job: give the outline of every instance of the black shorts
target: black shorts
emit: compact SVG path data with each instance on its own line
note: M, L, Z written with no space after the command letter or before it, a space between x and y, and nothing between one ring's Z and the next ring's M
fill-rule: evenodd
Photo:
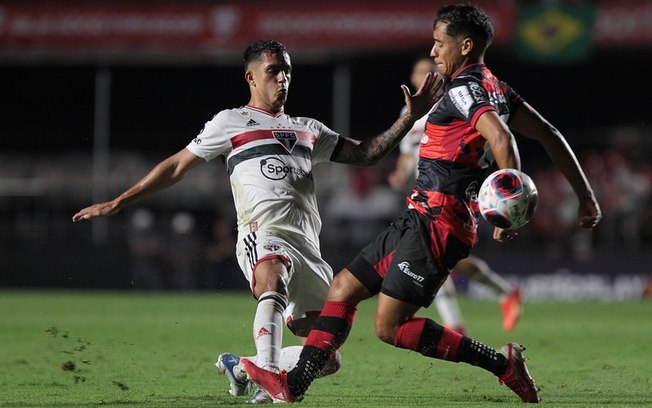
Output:
M366 246L347 267L358 280L373 294L381 292L393 298L418 306L427 307L432 303L437 292L448 276L450 271L460 259L467 257L471 248L450 234L453 229L442 223L414 210L408 210L405 214L380 233L373 242Z

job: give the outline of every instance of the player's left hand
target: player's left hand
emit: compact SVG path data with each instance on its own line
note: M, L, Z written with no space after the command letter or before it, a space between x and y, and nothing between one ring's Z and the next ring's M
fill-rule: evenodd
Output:
M405 98L406 110L406 114L410 114L415 121L427 114L434 105L443 96L445 85L445 81L444 77L438 73L427 73L420 87L413 96L406 85L401 85Z
M579 202L578 217L580 227L589 229L595 227L600 221L602 217L601 209L599 205L595 199L593 197Z
M493 235L493 239L500 242L508 242L514 239L518 234L517 230L512 230L500 228L498 227L494 227Z

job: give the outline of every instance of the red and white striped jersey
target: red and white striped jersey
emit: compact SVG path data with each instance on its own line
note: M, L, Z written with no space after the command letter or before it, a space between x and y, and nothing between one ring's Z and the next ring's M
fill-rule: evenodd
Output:
M329 160L340 136L320 122L311 118L291 117L282 111L276 114L254 107L246 106L222 111L206 123L200 134L188 144L187 149L208 162L218 156L224 157L227 165L237 215L240 238L253 231L261 230L284 236L303 237L319 248L318 236L321 228L321 221L318 210L313 179L312 165Z

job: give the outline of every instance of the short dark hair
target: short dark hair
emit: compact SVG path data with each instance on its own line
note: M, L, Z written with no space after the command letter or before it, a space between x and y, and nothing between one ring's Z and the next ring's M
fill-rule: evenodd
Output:
M264 39L262 40L257 40L250 44L246 49L244 53L243 61L245 70L246 71L248 66L251 61L256 60L260 60L262 53L267 52L274 54L283 53L287 53L286 47L281 43L277 41L273 40Z
M457 4L442 6L438 12L433 27L440 21L447 23L446 33L451 36L456 38L460 36L468 37L472 39L475 46L478 46L478 50L482 53L488 48L492 41L494 33L493 26L488 16L480 7L470 4Z

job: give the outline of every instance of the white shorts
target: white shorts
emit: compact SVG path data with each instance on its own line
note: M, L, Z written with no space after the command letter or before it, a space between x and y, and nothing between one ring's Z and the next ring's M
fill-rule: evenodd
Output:
M309 316L316 315L322 310L333 276L332 268L322 258L319 249L313 245L303 237L297 237L293 240L291 236L281 237L277 234L264 231L258 231L248 234L237 242L236 255L240 266L252 290L255 284L253 272L258 263L267 259L279 257L290 261L288 288L288 303L284 316L287 323Z

